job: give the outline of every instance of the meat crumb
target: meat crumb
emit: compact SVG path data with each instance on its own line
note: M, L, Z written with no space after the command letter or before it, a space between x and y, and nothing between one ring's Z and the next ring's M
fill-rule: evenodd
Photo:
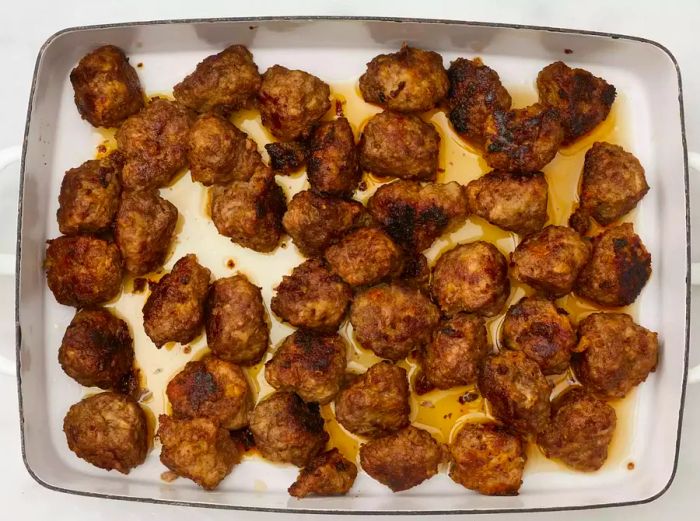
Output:
M627 469L630 470L634 470L635 466L635 463L633 462L629 462L627 465Z
M137 65L137 68L143 68L144 65L143 62L139 62Z
M226 264L229 269L233 269L235 267L235 263L233 259L229 259Z
M144 278L138 277L140 278L135 278L133 281L133 293L142 293L145 289L148 281Z
M335 100L335 112L337 117L342 117L344 116L343 107L342 108L343 102L340 100Z
M160 476L161 480L167 483L170 483L174 481L178 478L178 476L175 472L171 471L164 471Z
M434 408L436 406L430 401L426 401L428 400L421 402L420 405L422 407L430 408Z
M105 144L100 144L99 146L98 144L97 151L98 153L102 154L106 153L107 149L107 148Z
M420 372L417 376L414 382L414 390L416 394L421 395L425 394L429 392L435 388L428 380L423 372Z
M469 391L459 396L458 400L460 404L462 404L475 401L479 397L478 393L471 391Z
M365 181L361 181L358 187L358 189L361 191L366 191L367 189L367 184Z
M564 48L564 53L568 55L568 54L572 54L574 50L567 48L565 50Z
M190 345L187 345L183 347L183 351L185 354L189 354L190 353L192 349Z

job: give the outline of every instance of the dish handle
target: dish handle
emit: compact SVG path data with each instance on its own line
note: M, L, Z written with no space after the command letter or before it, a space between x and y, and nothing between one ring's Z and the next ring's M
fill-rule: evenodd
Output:
M687 382L691 384L700 382L700 364L694 367L688 369ZM700 153L696 152L688 152L688 160L690 167L700 173ZM691 268L691 282L693 286L700 286L700 263L692 263Z

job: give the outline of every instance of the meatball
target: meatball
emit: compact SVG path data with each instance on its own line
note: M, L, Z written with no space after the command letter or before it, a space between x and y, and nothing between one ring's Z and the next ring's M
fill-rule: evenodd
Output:
M433 125L414 115L389 112L382 112L372 117L363 129L359 144L359 158L362 168L378 176L383 176L432 181L436 179L439 163L440 136Z
M290 495L298 498L302 498L312 495L321 496L346 495L353 485L357 475L357 468L355 464L344 458L338 450L334 448L315 457L305 468L301 470L297 479L288 489Z
M290 141L302 137L307 137L316 123L321 119L330 108L330 89L328 85L315 76L300 70L291 70L279 65L274 65L264 73L258 99L262 122L276 138L285 141Z
M444 456L443 447L426 431L410 425L397 432L367 442L360 447L360 463L362 467L371 477L390 488L394 492L410 489L437 474L439 465L443 462Z
M434 267L431 288L431 294L444 314L451 316L460 312L476 313L485 316L494 316L502 310L510 292L510 282L508 278L508 264L504 255L493 245L484 241L478 241L459 245L440 256Z
M404 260L403 269L399 276L399 280L404 284L418 289L424 293L429 293L429 285L431 272L426 257L422 254L414 254L407 255Z
M308 180L312 190L324 194L340 196L348 196L352 194L359 184L362 174L358 166L358 155L352 129L346 118L342 117L335 120L321 123L316 127L310 141L307 171Z
M491 411L494 416L520 432L537 434L545 429L549 421L550 413L550 386L536 362L532 360L522 351L504 351L499 354L487 357L482 367L479 379L479 388L491 406Z
M532 287L538 291L554 297L562 297L571 291L578 275L591 256L591 244L572 229L567 227L550 225L539 232L528 237L519 244L511 255L512 274L515 279Z
M232 45L217 54L209 56L197 65L195 70L174 87L173 92L174 98L184 105L198 112L218 111L224 114L228 114L236 110L250 105L259 91L262 81L257 67L249 50L244 45Z
M446 96L449 86L449 81L443 65L442 57L436 52L410 47L404 44L399 52L379 55L374 58L368 63L366 72L360 77L359 84L360 91L365 101L381 105L386 109L402 112L423 112L433 108Z
M188 137L190 127L194 119L193 113L179 103L160 98L153 98L144 109L127 119L115 134L118 147L125 157L125 163L122 173L122 184L127 189L139 189L158 188L166 186L187 163Z
M99 304L111 300L121 292L122 260L117 246L111 242L95 237L84 235L64 236L47 241L46 259L44 263L49 288L58 302L66 306L83 307Z
M104 392L85 398L71 406L64 419L63 428L69 448L80 458L97 467L107 470L116 470L127 475L130 470L144 462L149 449L148 427L146 415L137 402L128 396L111 392Z
M329 403L338 392L345 373L347 362L347 344L338 334L320 334L309 331L299 330L288 336L265 365L265 378L275 389L295 392L306 402Z
M260 361L267 350L269 342L269 326L260 288L254 285L243 275L237 275L216 280L210 287L205 305L207 343L213 354L224 360L243 365L253 365Z
M608 450L616 425L616 412L611 406L578 388L567 392L553 404L553 418L547 429L539 435L537 441L547 457L559 459L572 468L582 471L594 471L600 469L607 458Z
M455 182L444 184L430 183L422 185L418 182L402 180L380 186L368 201L368 211L397 243L409 250L422 251L430 247L433 242L448 229L465 220L467 215L466 195L461 185Z
M290 392L275 392L257 404L250 418L250 429L254 435L255 444L262 456L272 461L291 463L300 467L306 466L322 450L329 439L328 435L324 430L324 421L320 415L318 405L304 402L299 396Z
M86 308L77 312L65 332L58 353L58 360L65 373L82 385L88 387L96 386L105 389L115 388L125 376L129 374L132 368L134 357L133 341L127 324L104 308Z
M177 208L173 204L159 196L156 190L139 190L123 193L116 218L115 229L115 240L123 257L126 270L135 275L142 275L160 268L164 262L173 240L178 214Z
M321 259L310 259L295 268L290 276L284 276L280 283L275 289L275 294L271 301L271 310L283 320L296 327L331 332L336 330L344 319L352 294L351 288L338 276L331 271Z
M357 377L345 388L341 390L335 401L335 413L337 421L347 430L359 435L374 437L381 436L401 429L409 424L410 407L409 402L409 388L406 370L386 361L382 361L372 366L362 375Z
M525 108L508 110L498 109L488 115L484 127L484 159L491 168L509 171L534 172L540 170L554 158L562 142L564 133L557 110L540 104L535 104Z
M106 45L96 49L84 56L70 74L70 80L74 90L74 100L81 117L96 127L117 127L128 117L138 112L144 105L142 88L137 74L122 50L112 45Z
M603 306L626 306L635 301L651 275L651 256L629 222L607 229L593 239L593 252L590 260L581 271L575 285L575 293Z
M231 438L228 431L221 427L209 418L175 419L165 415L159 415L159 427L157 435L162 444L160 459L165 466L178 475L190 479L206 490L213 490L231 471L236 464L240 462L241 454L236 444Z
M146 333L156 346L160 347L168 342L177 342L184 344L193 340L200 333L204 320L204 304L211 274L208 269L199 265L195 254L188 254L177 261L169 274L165 275L155 284L143 308L144 324L144 329Z
M288 175L302 168L306 163L309 152L307 142L299 141L292 141L288 142L275 142L266 144L265 148L269 155L271 168L277 174L284 175Z
M116 152L105 158L87 161L78 167L68 170L62 179L59 197L59 208L57 212L59 231L64 235L97 233L107 231L111 226L118 208L121 189L119 178L122 164L121 155Z
M578 377L585 387L602 398L609 399L622 398L633 388L645 380L650 372L654 371L657 365L659 345L656 333L636 324L629 315L621 313L595 313L585 318L579 325L579 342L575 350L582 353L575 357L573 366Z
M527 235L539 231L545 224L547 220L548 185L543 172L514 173L495 170L469 183L466 188L468 207L470 212L503 229L523 235Z
M593 76L590 72L582 69L572 69L562 62L558 61L549 65L540 71L537 78L537 87L540 101L558 111L560 115L565 134L563 144L570 144L590 131L607 118L616 96L616 90L614 86L607 83L604 79Z
M526 459L525 447L522 440L502 426L492 423L467 423L459 431L450 444L450 451L453 461L449 475L456 483L485 495L517 495L522 482L522 477Z

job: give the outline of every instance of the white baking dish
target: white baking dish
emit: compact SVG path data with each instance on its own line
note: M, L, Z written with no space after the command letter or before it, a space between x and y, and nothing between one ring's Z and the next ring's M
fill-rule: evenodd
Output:
M55 490L104 497L213 507L278 511L421 513L454 513L560 509L632 504L653 500L669 487L676 468L687 365L689 301L689 235L686 158L679 70L672 55L660 45L638 38L555 29L439 21L364 19L269 19L170 21L67 29L51 37L39 52L30 101L22 162L17 261L17 364L24 459L28 470L39 483ZM59 183L64 171L88 158L100 137L77 116L67 75L79 58L97 45L111 43L123 48L134 63L147 63L139 72L147 92L167 91L204 57L236 42L250 47L261 70L275 63L309 71L332 83L358 78L368 60L379 53L397 49L403 41L440 52L447 63L457 56L480 56L499 72L507 86L534 80L539 69L554 60L565 59L570 65L593 69L625 94L631 148L644 164L651 190L636 212L636 227L652 254L654 274L639 300L639 322L660 333L664 345L658 369L636 393L625 457L594 474L581 474L550 467L528 469L519 497L481 497L454 484L444 473L409 491L395 495L362 474L349 496L296 500L285 493L297 471L253 459L246 460L215 492L205 492L184 479L167 485L158 478L162 469L155 450L146 463L127 477L94 469L71 455L60 428L67 406L81 398L82 390L63 374L55 359L58 344L73 311L56 303L47 288L42 265L46 240L58 235L55 216ZM271 276L264 297L269 305L270 287L289 266L272 261L255 269ZM292 247L281 263L296 264ZM166 269L180 256L177 249ZM245 256L236 259L245 270ZM279 340L284 330L272 331ZM626 467L633 460L634 471Z

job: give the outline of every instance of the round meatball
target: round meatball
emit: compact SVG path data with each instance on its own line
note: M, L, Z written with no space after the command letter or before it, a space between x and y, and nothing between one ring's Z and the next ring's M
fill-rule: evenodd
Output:
M635 323L629 315L621 313L594 313L585 318L579 325L579 341L575 350L582 353L575 357L573 365L577 376L587 389L604 399L622 398L633 388L644 381L657 366L659 346L657 334Z
M267 350L269 342L269 326L260 288L254 285L243 275L235 276L216 280L210 287L205 305L207 343L213 354L224 360L243 365L253 365L259 362Z
M300 70L291 70L279 65L274 65L264 73L258 99L262 122L276 138L285 141L289 141L302 137L307 137L316 123L321 119L330 108L330 89L328 85L315 76Z
M250 429L254 435L255 444L262 456L272 461L290 463L303 468L322 450L329 439L328 435L324 430L324 421L320 415L318 405L304 402L299 396L290 392L275 392L257 404L250 418Z
M344 495L348 493L355 481L357 474L357 469L356 465L342 456L338 449L334 448L315 457L305 468L301 470L297 479L288 489L290 495L299 498L303 498L310 495L321 496Z
M431 294L444 314L451 316L460 312L476 313L485 316L494 316L502 310L510 292L510 282L508 278L508 263L502 253L493 245L484 241L478 241L459 245L440 256L434 267L431 285Z
M110 392L104 392L85 398L71 406L64 419L63 428L69 448L80 458L97 467L107 470L116 470L127 475L130 470L144 462L149 448L148 428L146 415L137 402L128 396Z
M382 112L372 117L363 129L359 144L360 164L362 168L378 176L382 176L433 181L436 179L439 163L440 136L433 125L414 115L389 112Z
M268 154L270 166L275 173L281 175L289 175L299 170L306 164L309 151L307 142L302 140L301 141L279 142L266 143L265 148Z
M105 389L115 388L132 369L134 357L133 341L127 324L104 308L86 308L77 312L65 332L58 354L58 360L65 373L82 385L88 387L96 386Z
M118 247L113 243L93 236L80 235L68 237L64 236L47 241L46 258L44 264L49 288L58 302L64 305L78 307L85 307L106 302L117 296L121 290L122 272L122 261Z
M358 167L358 155L352 129L347 119L342 117L331 121L323 122L316 127L310 140L307 171L308 180L312 190L324 194L340 196L349 196L354 192L360 181L362 173Z
M112 45L106 45L96 49L84 56L70 74L70 80L74 90L74 100L81 117L96 127L117 127L128 117L138 112L144 105L143 91L137 74L122 50Z
M423 112L433 108L446 96L449 86L449 81L443 65L442 57L436 52L410 47L404 44L399 52L379 55L374 58L368 63L366 72L360 77L359 88L365 101L381 105L386 109L402 112Z

